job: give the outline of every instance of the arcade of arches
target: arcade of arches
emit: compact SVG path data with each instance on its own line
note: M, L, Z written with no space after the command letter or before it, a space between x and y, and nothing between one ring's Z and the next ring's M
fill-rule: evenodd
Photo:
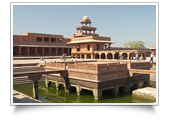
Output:
M32 56L37 55L37 52L40 56L44 55L48 55L46 56L51 55L61 55L65 54L67 55L71 55L71 49L69 48L58 48L44 47L26 47L14 46L13 49L13 55L34 55Z
M119 52L113 51L105 51L105 54L104 51L100 52L96 51L94 51L94 55L92 54L80 54L82 53L77 54L73 54L72 57L73 58L78 58L93 59L119 59L120 55L122 55L124 60L135 60L135 55L138 54L138 56L142 56L144 61L145 59L146 61L146 53L145 51L141 51L135 50L137 51L132 50L134 51L127 51L129 52L123 51Z

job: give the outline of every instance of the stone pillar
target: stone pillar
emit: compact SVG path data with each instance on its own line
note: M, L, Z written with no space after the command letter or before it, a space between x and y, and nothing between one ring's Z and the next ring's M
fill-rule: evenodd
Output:
M32 81L33 85L33 98L38 99L38 79L39 81L42 77L42 75L32 75L27 77Z
M80 96L81 89L80 85L76 85L76 88L77 96Z
M49 48L49 55L51 55L51 48Z
M58 48L56 48L56 55L58 55Z
M141 88L139 87L139 83L138 80L135 84L135 89Z
M108 53L105 53L105 59L108 59L107 56Z
M35 47L35 55L37 55L37 47Z
M97 100L101 99L102 95L102 92L104 91L97 89L93 89L93 95L95 100Z
M87 54L84 54L84 59L87 59Z
M130 86L129 85L126 85L123 87L123 91L126 92L130 92Z
M64 79L65 83L64 84L64 88L66 93L69 93L69 91L71 87L70 82L68 78L68 71L64 71L60 73L60 76Z
M127 53L127 60L129 60L130 55L131 54Z
M150 80L146 80L148 81L144 81L145 86L148 87L150 86Z
M56 88L57 91L58 89L59 85L58 81L55 82Z
M101 53L99 53L99 59L101 59Z
M27 47L27 55L30 55L30 47Z
M114 53L112 53L112 57L114 60Z
M119 86L115 86L112 90L112 94L114 95L118 95L119 91Z
M108 43L109 47L108 50L110 50L111 43Z
M22 47L19 47L19 55L21 55L21 51Z
M42 55L44 55L44 47L42 47Z
M92 53L91 55L91 59L94 59L94 55Z

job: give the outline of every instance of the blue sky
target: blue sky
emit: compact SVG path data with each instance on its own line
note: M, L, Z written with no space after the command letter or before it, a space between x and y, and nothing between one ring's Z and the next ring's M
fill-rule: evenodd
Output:
M74 28L81 25L80 22L85 14L88 16L92 22L91 26L97 27L96 34L99 34L100 36L111 37L111 41L117 42L111 46L116 47L123 47L124 43L132 41L136 41L141 40L145 42L145 48L149 48L156 45L156 5L13 5L13 35L20 35L26 32L36 33L55 34L62 35L65 37L69 37L78 31Z

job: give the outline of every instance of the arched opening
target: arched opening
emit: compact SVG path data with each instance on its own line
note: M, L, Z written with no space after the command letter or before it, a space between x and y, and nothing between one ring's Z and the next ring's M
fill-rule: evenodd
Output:
M75 54L73 54L73 58L75 58Z
M68 55L68 49L66 48L64 48L64 54Z
M146 58L146 57L145 53L139 53L139 56L140 60L145 60Z
M27 55L28 53L27 52L27 48L26 47L22 47L21 50L21 55Z
M44 55L50 55L49 50L51 48L44 48Z
M34 47L30 47L30 55L36 55L35 50L35 48Z
M80 58L80 54L77 54L77 58Z
M105 59L105 53L102 53L101 55L101 59Z
M114 55L114 59L118 59L119 57L119 53L115 53Z
M58 48L57 55L62 55L62 48Z
M127 59L128 56L127 53L122 53L123 59Z
M13 55L19 55L19 48L17 47L13 47Z
M95 55L95 59L99 59L99 54L97 52Z
M107 59L113 59L113 57L111 53L108 53L107 55Z
M91 59L91 54L87 54L87 59Z
M51 55L56 55L56 48L51 48Z
M84 58L84 54L82 54L82 58Z
M38 47L40 48L37 48L37 53L41 56L43 54L42 51L42 47Z
M135 58L135 53L130 53L129 56L129 60L134 60Z

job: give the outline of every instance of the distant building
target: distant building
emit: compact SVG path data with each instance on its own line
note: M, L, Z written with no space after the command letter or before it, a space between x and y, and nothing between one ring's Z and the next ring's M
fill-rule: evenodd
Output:
M54 55L62 55L63 53L67 53L65 54L70 55L71 53L70 45L65 44L71 40L67 38L63 38L63 35L44 34L36 33L25 33L21 35L13 35L13 55L16 56L26 55L27 56L33 56L37 55L37 54L42 56L47 55L45 56Z

